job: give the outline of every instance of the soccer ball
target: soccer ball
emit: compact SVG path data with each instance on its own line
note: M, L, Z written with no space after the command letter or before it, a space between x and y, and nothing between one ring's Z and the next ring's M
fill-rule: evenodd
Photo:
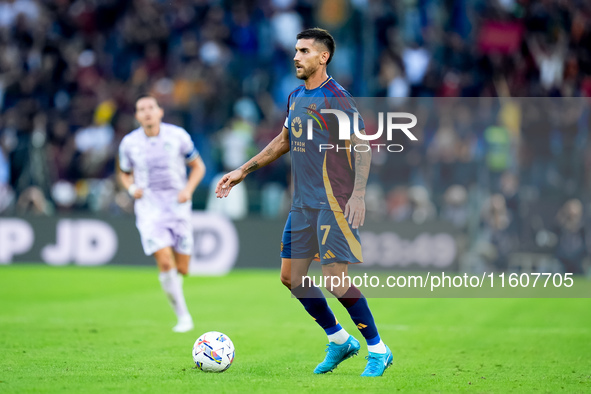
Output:
M228 369L231 365L233 361L235 353L234 345L228 336L220 332L212 331L200 336L194 344L192 352L193 360L198 368L206 372L222 372Z

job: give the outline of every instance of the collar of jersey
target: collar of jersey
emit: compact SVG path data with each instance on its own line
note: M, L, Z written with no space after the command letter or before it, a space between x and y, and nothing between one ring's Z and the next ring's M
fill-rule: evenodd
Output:
M329 75L327 79L320 85L317 88L311 89L310 90L305 88L305 84L304 87L304 92L307 94L309 94L321 88L327 84L332 78L333 77Z
M147 140L155 139L161 136L163 131L162 124L161 122L160 128L160 132L155 136L148 136L145 131L143 127L141 128L144 138L149 139Z

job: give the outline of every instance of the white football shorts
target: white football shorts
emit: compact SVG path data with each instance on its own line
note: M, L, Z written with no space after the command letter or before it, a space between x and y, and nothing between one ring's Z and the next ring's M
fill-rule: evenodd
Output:
M193 251L193 231L190 221L186 219L172 219L167 221L142 221L142 223L137 223L137 227L139 231L144 252L147 255L151 255L159 250L167 247L171 247L178 253L186 255L192 255Z

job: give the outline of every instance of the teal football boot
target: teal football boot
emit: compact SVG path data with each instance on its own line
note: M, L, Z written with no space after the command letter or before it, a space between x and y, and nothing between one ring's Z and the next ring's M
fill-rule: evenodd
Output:
M369 377L373 377L382 376L386 369L392 365L393 361L393 355L390 349L386 345L386 353L377 353L369 352L369 354L366 358L368 362L364 371L360 376Z
M344 344L338 345L332 342L328 344L326 351L327 353L325 359L315 368L314 373L317 374L322 374L333 371L339 364L345 360L358 354L360 347L360 343L351 334L348 339Z

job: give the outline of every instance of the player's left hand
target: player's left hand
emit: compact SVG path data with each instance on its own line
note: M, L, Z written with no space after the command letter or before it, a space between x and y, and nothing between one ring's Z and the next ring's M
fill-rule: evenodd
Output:
M353 194L347 203L345 209L344 215L348 222L356 230L359 226L363 226L365 217L365 205L364 196L358 195Z
M192 193L189 191L185 189L184 189L180 191L177 198L179 203L184 203L190 200L192 196Z

